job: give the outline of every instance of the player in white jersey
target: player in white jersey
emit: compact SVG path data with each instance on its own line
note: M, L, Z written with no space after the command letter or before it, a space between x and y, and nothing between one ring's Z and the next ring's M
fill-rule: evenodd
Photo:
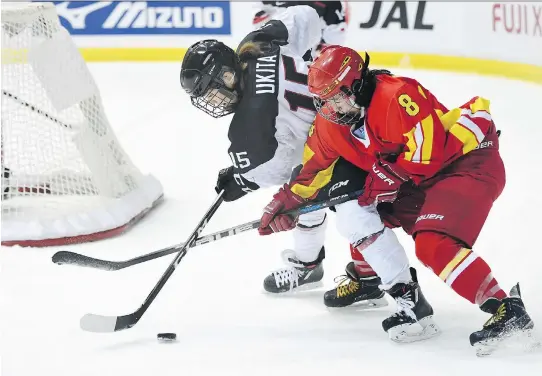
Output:
M256 12L253 18L253 25L256 30L272 19L279 19L284 11L293 6L306 5L311 7L316 10L320 18L321 37L317 44L310 49L304 56L304 59L308 61L317 56L321 49L327 45L344 45L346 37L347 25L348 21L347 16L347 1L261 1L256 3Z
M216 118L234 113L228 134L231 144L228 151L232 161L232 166L220 171L215 191L225 190L224 201L233 201L259 188L282 185L288 182L294 168L302 163L304 146L316 113L313 101L307 86L308 67L301 56L320 39L320 30L317 11L307 6L289 7L279 19L270 21L259 29L247 35L240 44L236 52L217 40L203 40L191 46L184 58L181 70L181 85L190 96L193 105ZM287 266L272 273L264 279L264 287L268 292L278 293L320 282L323 277L324 242L326 223L325 210L301 215L293 232L294 244L293 250L287 250L282 254ZM342 159L336 165L327 189L321 190L331 197L363 189L366 173ZM340 305L348 305L356 301L368 301L373 305L387 304L378 285L382 282L375 274L365 283L360 280L356 282L360 287L349 298L349 302L342 301ZM338 215L341 207L350 205L357 208L355 201L336 206ZM347 212L344 218L352 218Z

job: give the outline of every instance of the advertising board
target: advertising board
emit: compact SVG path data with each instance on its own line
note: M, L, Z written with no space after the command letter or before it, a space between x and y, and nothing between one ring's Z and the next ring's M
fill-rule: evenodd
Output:
M230 10L230 3L222 1L211 1L207 2L195 1L69 1L60 2L56 1L55 5L62 24L72 35L139 35L170 34L231 35Z
M423 1L349 1L346 45L360 51L369 51L372 64L391 67L398 66L407 68L436 69L505 76L542 83L542 4L538 2L445 2ZM235 1L124 1L118 2L78 1L74 2L55 2L62 23L69 31L86 59L90 61L158 61L179 60L188 46L203 38L215 38L234 48L253 29L252 20L258 7L257 2Z

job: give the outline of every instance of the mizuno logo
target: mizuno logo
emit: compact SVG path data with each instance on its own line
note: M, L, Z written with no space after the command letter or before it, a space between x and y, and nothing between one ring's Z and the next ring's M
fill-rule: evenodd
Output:
M102 22L101 29L159 29L222 28L225 23L224 9L218 6L207 6L203 3L198 6L170 6L164 1L159 2L131 1L111 2L113 1L95 2L89 5L80 6L75 2L66 1L56 5L57 13L70 23L71 27L75 30L86 29L87 25L87 16L104 8L110 8L93 17L93 22Z

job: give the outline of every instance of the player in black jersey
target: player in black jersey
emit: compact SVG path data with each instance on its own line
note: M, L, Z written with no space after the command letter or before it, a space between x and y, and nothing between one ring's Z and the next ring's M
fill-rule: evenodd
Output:
M288 182L294 168L302 163L304 146L316 113L313 101L307 86L308 67L302 56L313 46L319 43L321 36L319 15L313 8L306 6L290 7L279 16L246 36L235 51L217 40L204 40L194 44L188 50L183 61L181 72L181 85L191 97L192 104L213 117L221 117L233 114L228 133L230 144L228 151L233 165L220 171L216 187L217 192L225 190L224 201L234 201L253 191L263 187L280 186ZM272 273L264 281L264 288L270 292L278 293L319 284L323 277L324 239L327 222L325 210L301 215L293 232L294 248L282 253L287 266ZM342 159L336 166L327 192L333 191L334 196L362 189L365 177L365 173ZM370 286L372 294L357 296L357 300L368 300L369 295L374 305L385 305L386 301L377 283Z

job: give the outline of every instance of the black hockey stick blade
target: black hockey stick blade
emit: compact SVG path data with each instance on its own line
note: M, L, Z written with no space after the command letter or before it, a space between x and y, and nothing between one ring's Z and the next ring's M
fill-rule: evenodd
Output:
M177 255L172 261L166 270L155 285L139 309L130 314L121 316L107 316L92 314L87 314L82 317L80 321L80 328L86 331L100 333L106 333L119 331L133 327L140 319L150 306L182 260L187 253L188 247L194 243L223 201L224 190L222 190L217 197L211 206L203 216L184 244L179 250Z
M94 258L80 254L68 251L59 251L52 256L52 262L59 265L75 265L110 271L113 271L125 268L125 267L130 266L129 262L130 260L118 262L112 261L108 261Z
M168 255L178 252L184 243L174 245L163 249L122 261L113 261L103 260L68 251L59 251L52 256L52 262L61 265L72 265L93 268L108 271L116 271ZM239 225L198 238L191 247L197 246L212 242L227 237L258 228L260 224L259 220L249 222ZM359 190L329 199L329 200L309 204L293 211L302 214L313 211L319 210L355 199L364 192Z
M109 271L116 271L141 263L178 252L185 243L182 243L177 245L168 247L140 256L128 260L120 261L111 261L94 258L77 253L68 251L59 251L52 256L52 262L59 265L73 265ZM199 245L197 241L195 245Z

